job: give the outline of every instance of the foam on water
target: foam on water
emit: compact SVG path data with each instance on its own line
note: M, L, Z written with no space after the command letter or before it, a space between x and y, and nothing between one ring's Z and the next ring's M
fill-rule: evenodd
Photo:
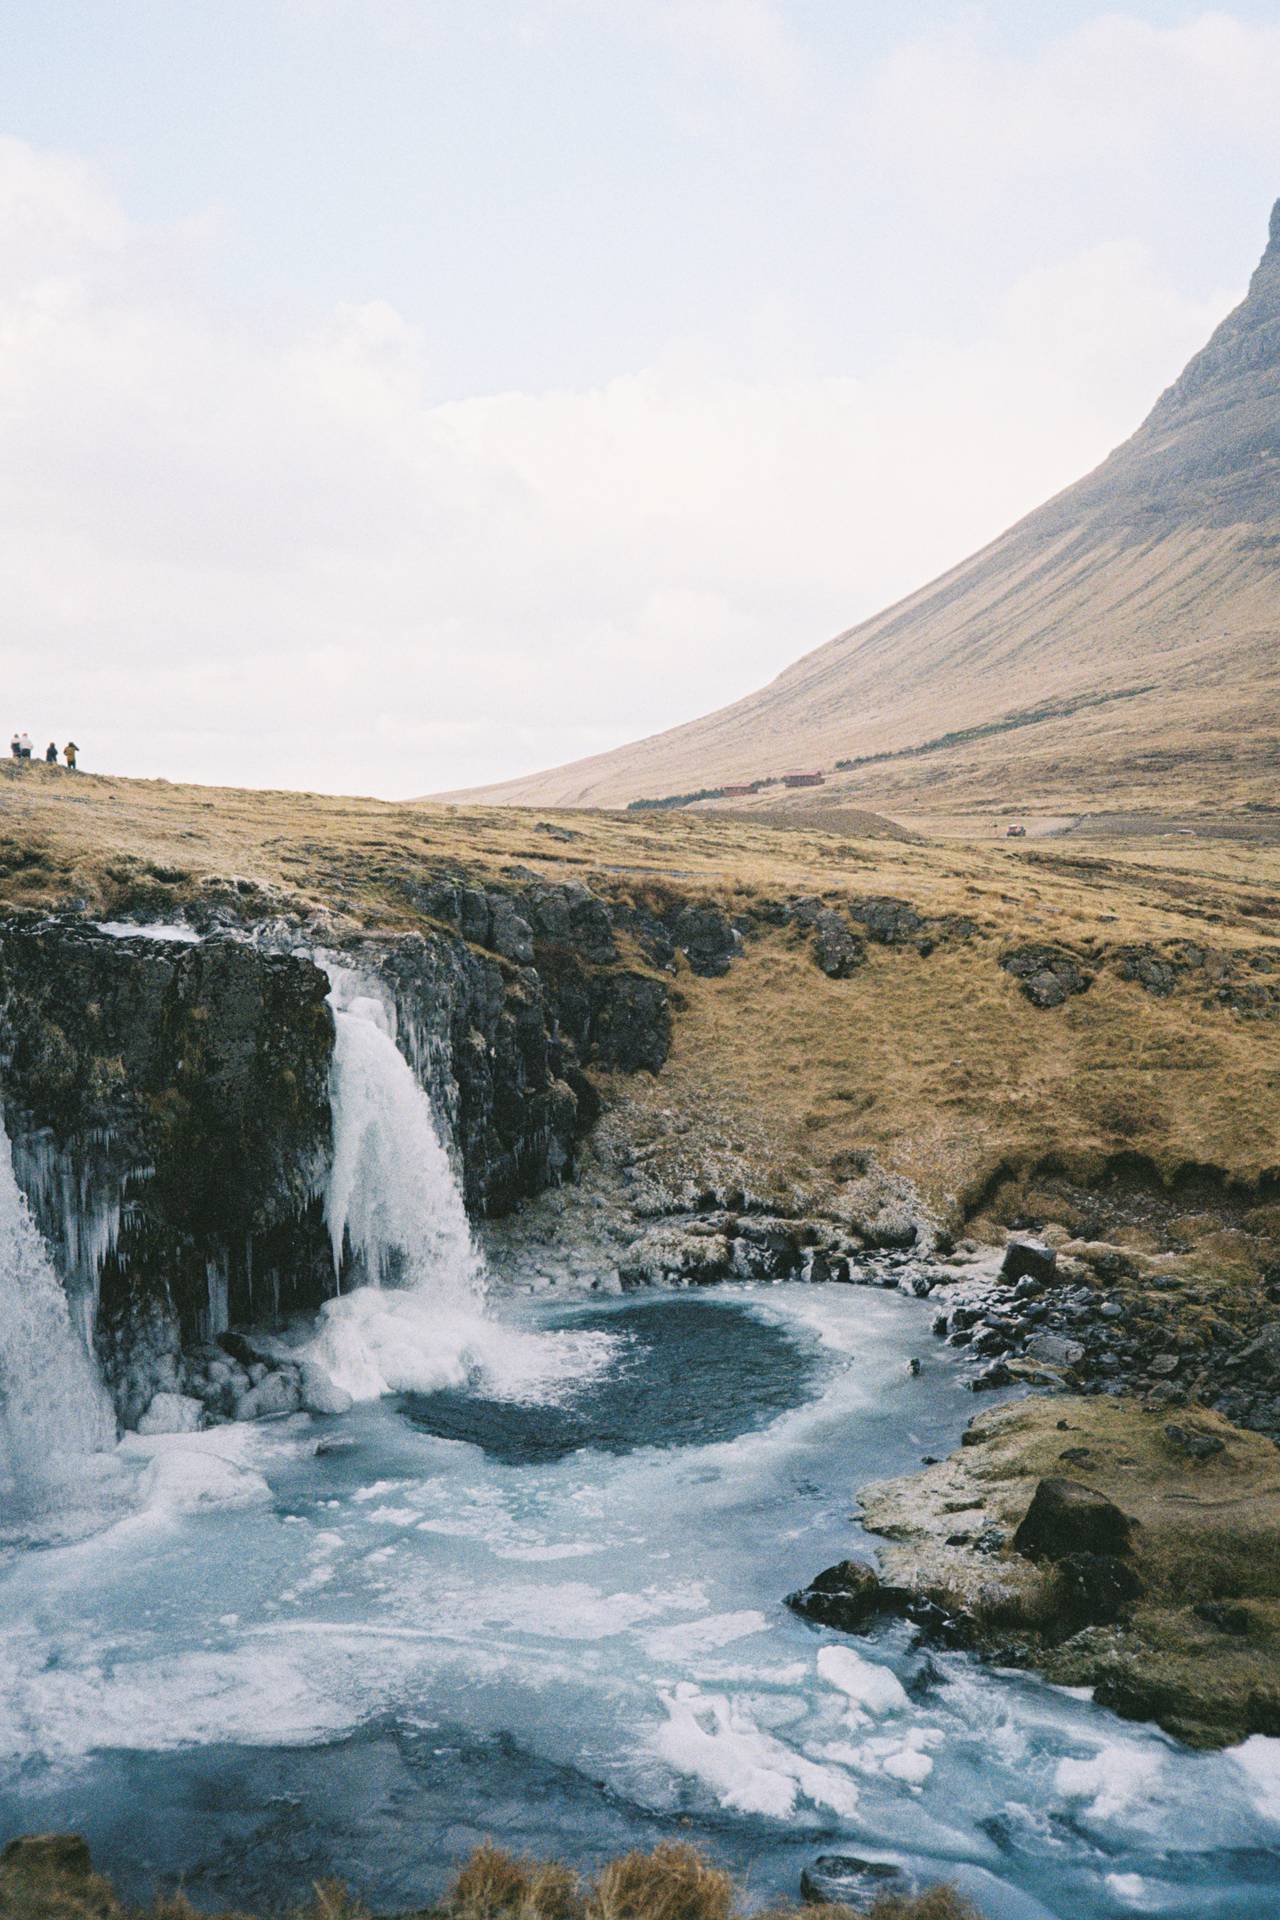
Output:
M475 1304L453 1304L425 1284L411 1291L367 1286L327 1302L300 1357L318 1365L355 1400L369 1400L396 1393L469 1388L492 1400L548 1404L609 1368L619 1343L604 1333L527 1333L506 1327Z
M706 1693L692 1683L684 1682L660 1696L668 1717L652 1738L654 1750L671 1768L702 1781L725 1809L782 1820L792 1817L800 1801L850 1818L858 1810L859 1790L841 1769L818 1765L760 1727L744 1704L730 1696Z

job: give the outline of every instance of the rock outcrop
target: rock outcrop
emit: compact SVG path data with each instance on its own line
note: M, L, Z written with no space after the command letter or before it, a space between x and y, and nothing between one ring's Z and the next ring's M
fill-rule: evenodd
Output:
M531 875L519 891L485 890L443 877L418 890L423 931L333 938L330 930L284 919L240 926L220 902L204 938L110 933L76 918L19 918L0 924L0 1088L16 1174L92 1335L123 1420L135 1426L155 1403L154 1430L181 1431L194 1396L209 1412L276 1411L281 1386L221 1377L217 1339L232 1324L265 1324L320 1305L336 1287L322 1200L331 1148L330 1067L334 1037L327 976L312 954L366 977L395 1007L399 1040L454 1152L471 1214L496 1215L571 1175L578 1144L600 1110L587 1069L657 1072L671 1044L668 992L661 978L621 960L614 909L580 885L551 886ZM724 921L704 913L685 929L710 971L737 940ZM307 1402L303 1384L291 1382L291 1405Z
M316 1302L333 1282L317 1196L332 1138L328 1075L334 1033L324 973L307 958L261 952L228 937L197 943L114 937L72 922L9 923L0 932L0 1083L16 1173L73 1295L96 1303L95 1330L100 1360L126 1419L137 1418L155 1394L177 1391L180 1347L216 1333L232 1319L261 1317Z

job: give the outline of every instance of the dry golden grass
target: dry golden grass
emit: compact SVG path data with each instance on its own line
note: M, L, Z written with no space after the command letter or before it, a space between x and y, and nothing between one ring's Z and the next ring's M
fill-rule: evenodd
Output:
M830 981L816 971L804 945L771 933L722 981L683 979L672 1057L657 1083L616 1086L636 1135L673 1161L688 1153L688 1134L664 1116L681 1115L699 1140L712 1131L757 1168L755 1186L813 1187L837 1178L851 1151L872 1151L884 1166L909 1177L946 1219L964 1217L1001 1167L1023 1177L1050 1159L1087 1182L1119 1153L1140 1153L1167 1174L1188 1163L1207 1162L1252 1179L1277 1160L1276 1120L1280 1107L1280 1033L1275 1022L1243 1022L1224 1011L1206 1011L1190 993L1159 1001L1104 971L1089 991L1054 1012L1035 1009L998 965L995 941L942 949L924 959L910 951L876 949L850 980Z
M1280 960L1280 850L1191 841L1134 850L1066 843L909 843L695 814L537 813L166 785L0 765L0 910L81 906L93 914L168 918L215 889L252 917L279 910L325 914L342 926L399 930L424 924L414 894L436 873L461 871L499 885L515 866L553 881L580 879L606 895L644 900L662 892L715 901L758 926L765 904L816 892L836 903L866 893L904 897L927 915L966 915L978 936L922 958L912 950L871 948L867 964L842 983L825 979L799 936L780 929L754 935L726 979L702 981L681 968L673 1058L656 1083L619 1086L640 1136L687 1158L713 1134L756 1166L760 1181L822 1181L851 1154L868 1153L915 1181L939 1211L955 1217L1003 1166L1022 1173L1052 1155L1085 1175L1119 1151L1138 1151L1167 1174L1186 1162L1207 1162L1249 1180L1280 1159L1280 1020L1249 1020L1204 1004L1203 981L1158 1001L1103 967L1090 991L1055 1012L1033 1008L997 962L1009 942L1046 939L1089 954L1120 943L1191 940L1226 954L1267 949Z
M1280 1714L1280 1457L1266 1436L1241 1430L1203 1408L1151 1411L1125 1399L1055 1395L1016 1403L980 1417L964 1448L923 1473L861 1489L866 1522L890 1541L882 1553L886 1577L926 1588L945 1604L988 1618L995 1635L1039 1624L1052 1604L1052 1571L1009 1552L999 1557L946 1543L959 1532L972 1537L994 1523L1011 1539L1041 1478L1066 1475L1103 1493L1136 1521L1131 1558L1145 1590L1128 1625L1092 1631L1049 1651L1036 1663L1060 1683L1115 1687L1114 1705L1154 1719L1196 1744L1222 1745ZM1222 1451L1204 1459L1190 1458L1164 1431L1171 1422L1223 1441ZM1195 1609L1225 1603L1240 1611L1233 1630L1224 1630Z
M585 1886L574 1871L561 1863L525 1859L486 1844L462 1866L438 1904L417 1910L420 1920L734 1920L741 1911L734 1877L712 1865L697 1848L666 1841L649 1853L633 1852L607 1864ZM0 1859L0 1913L4 1920L203 1920L182 1894L162 1896L143 1908L119 1902L107 1880L81 1867L56 1863L66 1844L54 1837L49 1855L37 1851ZM947 1888L938 1887L917 1898L883 1895L872 1908L872 1920L980 1920L974 1909ZM321 1882L306 1905L291 1909L285 1920L369 1920L368 1909L335 1882ZM811 1909L781 1907L769 1910L760 1920L797 1920ZM834 1905L823 1910L830 1920L855 1920L848 1909ZM247 1916L226 1912L213 1920L248 1920Z

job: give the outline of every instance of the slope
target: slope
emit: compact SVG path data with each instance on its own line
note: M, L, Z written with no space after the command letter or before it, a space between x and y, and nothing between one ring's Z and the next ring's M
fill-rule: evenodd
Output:
M804 657L767 687L711 715L610 753L478 791L471 797L516 804L610 806L776 777L796 767L825 770L830 800L909 813L1037 807L1043 810L1246 806L1273 800L1280 756L1280 212L1277 201L1267 248L1246 295L1136 432L1096 470L937 581ZM751 804L782 809L814 799L770 785Z

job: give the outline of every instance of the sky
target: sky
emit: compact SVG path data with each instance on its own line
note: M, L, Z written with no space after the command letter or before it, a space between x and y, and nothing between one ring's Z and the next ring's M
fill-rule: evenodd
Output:
M0 730L78 741L86 768L204 782L409 796L495 780L605 749L723 705L980 546L1123 440L1246 286L1280 188L1280 21L1273 0L1217 8L1139 0L1119 11L1067 0L345 0L2 0L0 21Z

